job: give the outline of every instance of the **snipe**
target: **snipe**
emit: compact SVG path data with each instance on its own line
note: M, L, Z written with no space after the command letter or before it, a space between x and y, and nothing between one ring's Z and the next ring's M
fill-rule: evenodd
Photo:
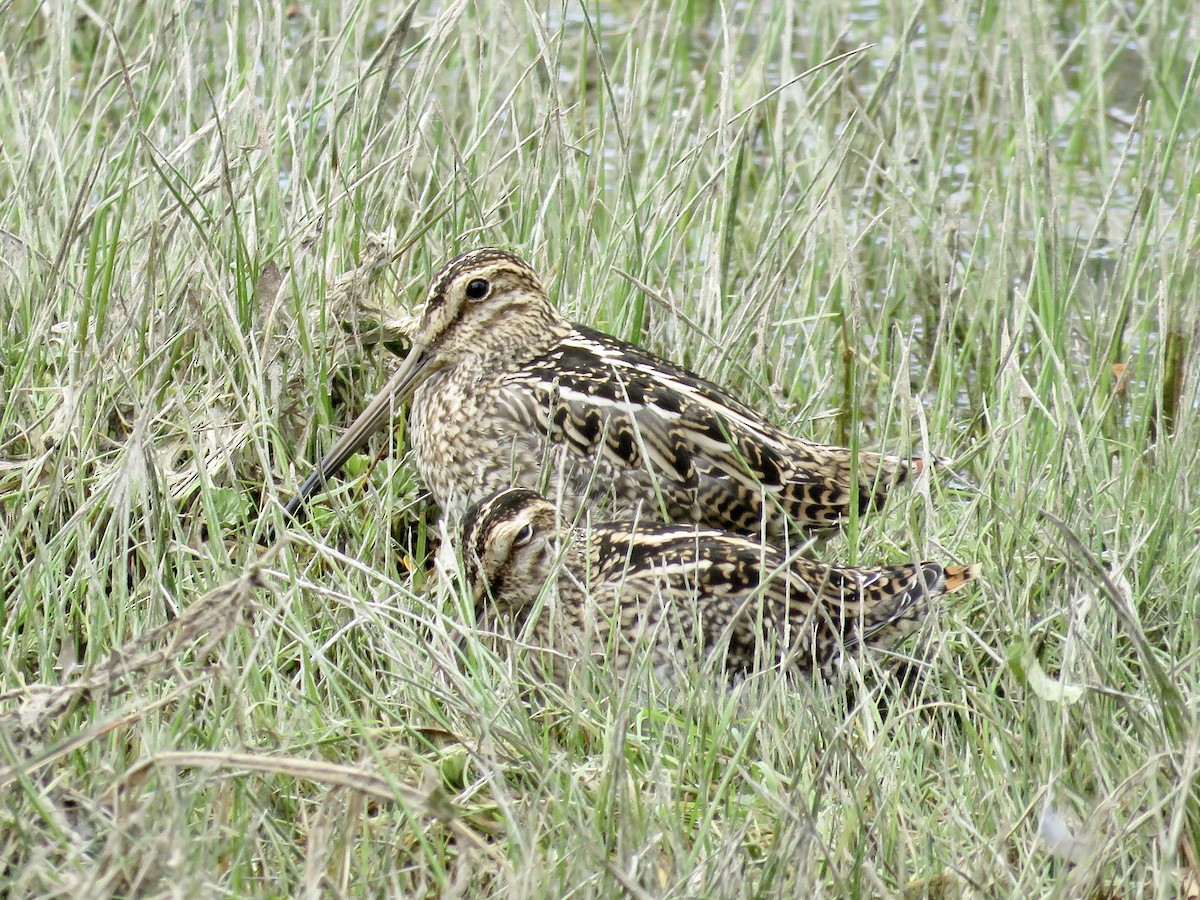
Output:
M865 568L821 564L734 533L690 525L640 527L626 521L565 528L553 503L533 491L516 488L499 492L468 510L463 520L461 553L478 620L486 631L501 625L536 647L556 651L555 678L566 682L571 667L587 655L602 655L616 680L626 673L639 648L645 648L658 681L680 684L698 649L705 658L714 654L728 675L735 676L774 664L796 674L834 674L846 656L889 646L919 627L933 600L977 578L979 566L945 566L932 562Z
M571 512L598 501L615 514L700 523L723 529L781 537L788 522L815 531L843 523L854 505L860 512L883 502L890 489L920 470L925 462L825 445L787 434L712 383L631 344L566 320L552 305L532 267L510 252L488 248L468 251L445 264L432 281L410 355L303 484L286 509L290 518L400 406L412 400L408 428L417 468L433 499L455 520L469 504L512 484L543 490Z

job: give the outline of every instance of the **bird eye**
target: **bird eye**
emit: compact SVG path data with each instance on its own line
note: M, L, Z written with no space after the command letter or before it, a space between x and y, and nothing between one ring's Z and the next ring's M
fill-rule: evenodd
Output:
M513 546L523 546L527 544L533 539L534 531L530 524L525 524L522 528L516 535L513 541Z
M488 280L477 278L470 281L466 288L466 293L467 297L473 300L481 300L485 298L489 292L490 286Z

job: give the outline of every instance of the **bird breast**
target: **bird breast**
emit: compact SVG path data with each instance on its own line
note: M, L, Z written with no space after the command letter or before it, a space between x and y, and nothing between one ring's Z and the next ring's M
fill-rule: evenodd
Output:
M530 424L514 420L511 404L504 402L504 372L469 363L446 368L434 374L415 391L411 407L409 431L416 467L436 503L453 519L460 518L467 505L513 483L515 472L536 471L541 459L537 449L543 429L530 428Z

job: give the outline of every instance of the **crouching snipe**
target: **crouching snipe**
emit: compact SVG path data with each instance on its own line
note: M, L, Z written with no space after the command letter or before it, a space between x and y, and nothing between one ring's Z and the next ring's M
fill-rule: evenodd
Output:
M782 536L790 523L814 531L838 526L851 514L882 503L891 488L920 470L925 462L825 445L787 434L717 386L638 347L566 320L549 300L535 272L519 256L488 247L466 252L443 266L432 281L410 355L304 483L286 510L290 517L404 404L412 402L408 425L416 467L436 503L455 522L469 505L510 484L544 489L571 513L599 501L616 514L699 523L726 530Z
M641 648L649 648L649 662L660 682L677 683L699 649L706 658L714 655L734 677L773 664L797 674L833 674L845 656L890 645L916 629L927 614L930 602L978 577L979 566L943 566L932 562L867 568L827 565L787 556L777 548L725 531L687 525L638 528L627 522L560 528L558 510L546 498L525 488L501 491L467 511L462 530L462 558L482 628L506 627L538 647L557 651L556 676L562 682L571 666L588 655L605 655L616 679L625 674Z

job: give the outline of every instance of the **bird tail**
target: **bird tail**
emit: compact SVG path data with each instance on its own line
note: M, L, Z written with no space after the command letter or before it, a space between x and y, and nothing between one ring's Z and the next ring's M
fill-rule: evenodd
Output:
M932 562L925 562L918 565L911 564L872 570L872 580L863 586L860 602L865 606L863 629L857 637L862 643L877 646L889 646L901 637L915 630L927 615L931 601L939 597L958 590L980 576L981 568L978 564L945 566ZM905 581L909 582L907 587L898 589Z
M950 458L943 456L934 455L927 457L913 457L907 461L913 477L921 474L926 467L935 467L941 469L949 468L951 464Z
M943 589L945 593L952 593L980 576L981 572L981 566L977 564L962 566L947 566L943 568L944 578L944 585Z
M790 463L795 466L782 492L776 495L781 514L770 517L768 523L768 537L777 538L784 534L789 523L817 532L837 527L847 522L856 504L859 516L884 506L893 488L900 484L913 480L929 466L943 467L950 463L945 458L936 456L908 458L869 452L852 452L845 448L815 444L801 439L792 439Z
M819 587L817 602L823 622L814 636L814 666L829 678L839 669L845 656L858 656L869 648L886 649L917 629L924 620L932 602L943 595L957 590L979 577L982 568L976 564L943 566L933 562L865 568L810 564L822 574L811 582ZM792 606L796 624L807 622L813 611L812 597Z
M900 484L914 480L928 468L944 469L949 467L950 459L940 456L915 457L909 458L870 453L861 453L858 458L859 509L860 514L883 506L892 488Z

